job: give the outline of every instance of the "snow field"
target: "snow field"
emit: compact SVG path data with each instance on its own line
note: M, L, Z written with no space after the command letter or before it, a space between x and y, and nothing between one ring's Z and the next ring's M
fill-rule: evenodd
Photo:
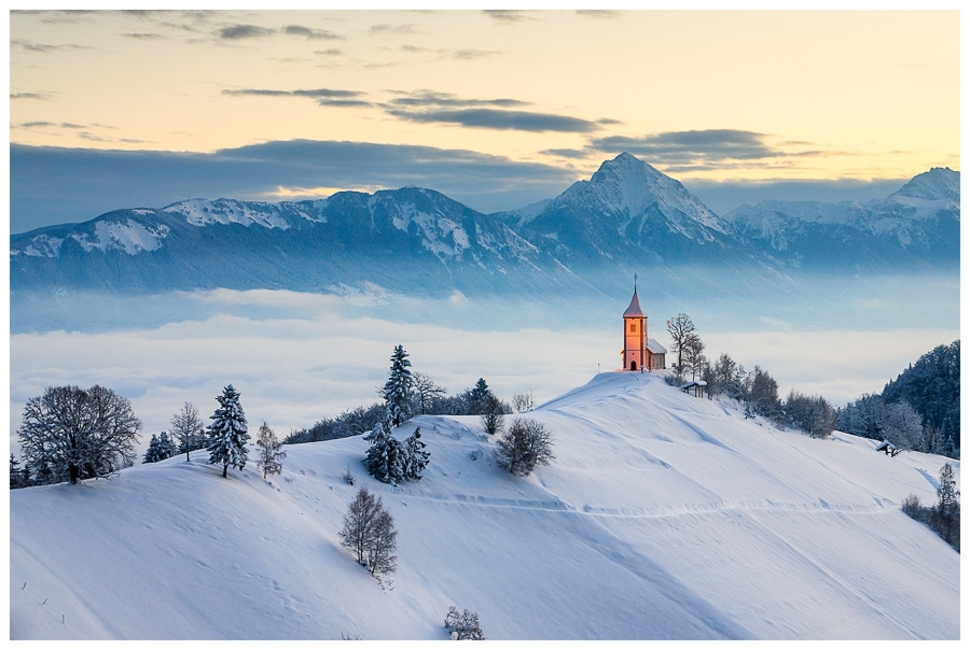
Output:
M488 639L868 639L959 638L959 556L930 530L902 514L898 505L910 492L933 504L942 457L908 452L891 458L873 451L873 442L838 433L821 441L747 418L729 404L690 397L664 384L660 374L607 373L523 416L538 419L553 432L555 461L521 480L499 470L477 417L419 416L393 432L402 441L419 425L432 459L421 481L391 487L369 478L360 463L368 444L359 438L288 446L282 475L263 482L253 463L225 480L203 452L127 469L111 480L31 488L11 493L11 638L16 639L106 638L161 639L446 639L442 622L450 604L476 612ZM380 495L398 530L398 570L378 582L338 543L343 514L361 485ZM349 465L358 482L351 487L341 479Z

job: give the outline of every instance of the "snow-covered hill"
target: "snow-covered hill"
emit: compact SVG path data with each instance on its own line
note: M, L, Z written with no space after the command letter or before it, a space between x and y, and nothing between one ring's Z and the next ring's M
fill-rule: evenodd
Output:
M401 438L420 425L432 460L422 481L389 487L366 476L359 464L367 444L359 438L290 446L282 475L264 482L252 466L225 479L198 454L130 468L111 480L23 489L11 493L11 638L252 639L445 639L442 623L450 605L476 611L487 639L834 638L959 639L959 555L924 526L905 517L898 505L910 492L931 503L943 458L910 452L891 458L874 451L873 442L838 433L821 441L746 418L727 404L689 397L666 385L658 374L605 373L529 414L554 432L556 460L522 480L500 471L493 459L493 444L474 417L420 416L398 429ZM359 485L378 493L396 521L400 569L379 584L338 543L342 518ZM359 481L351 488L341 478L349 466Z

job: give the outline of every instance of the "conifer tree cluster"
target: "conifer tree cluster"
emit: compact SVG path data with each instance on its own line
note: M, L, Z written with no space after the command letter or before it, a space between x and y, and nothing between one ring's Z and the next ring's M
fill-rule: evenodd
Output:
M420 480L423 471L429 463L430 453L425 450L426 444L421 440L420 427L416 428L413 434L402 443L391 434L390 428L385 422L379 422L370 434L363 439L372 443L364 459L364 464L369 473L381 482L395 484L408 480Z
M153 433L150 442L143 459L143 463L154 463L172 457L178 453L178 449L174 441L168 436L167 432L163 431L157 436Z
M223 394L216 398L220 406L210 418L212 422L208 427L208 441L207 449L210 453L209 464L223 463L223 478L227 478L227 470L230 465L241 470L245 467L248 452L246 444L249 439L247 423L243 409L239 402L240 395L231 384L224 388Z

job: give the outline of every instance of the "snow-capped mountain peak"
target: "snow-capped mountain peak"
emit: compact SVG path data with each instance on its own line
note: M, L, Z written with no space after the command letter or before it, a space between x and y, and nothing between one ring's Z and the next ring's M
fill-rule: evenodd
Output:
M960 173L947 168L933 168L928 171L917 175L889 197L904 197L934 201L943 199L960 202Z

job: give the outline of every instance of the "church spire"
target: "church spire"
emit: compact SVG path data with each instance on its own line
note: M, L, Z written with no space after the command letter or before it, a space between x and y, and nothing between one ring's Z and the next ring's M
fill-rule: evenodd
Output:
M624 318L633 317L643 317L644 315L640 306L637 293L637 276L635 273L635 289L629 306L623 315Z

